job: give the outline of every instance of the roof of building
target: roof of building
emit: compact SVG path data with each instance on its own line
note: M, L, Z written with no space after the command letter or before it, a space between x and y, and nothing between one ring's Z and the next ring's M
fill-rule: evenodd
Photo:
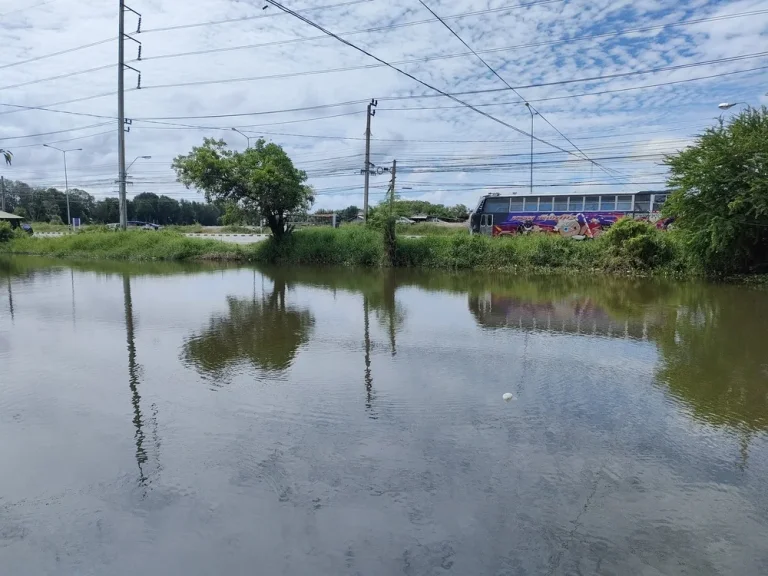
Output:
M13 214L1 211L0 212L0 220L23 220L23 217Z

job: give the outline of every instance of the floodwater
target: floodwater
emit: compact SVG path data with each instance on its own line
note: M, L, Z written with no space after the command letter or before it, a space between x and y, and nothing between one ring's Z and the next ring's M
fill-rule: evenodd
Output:
M118 264L64 266L38 260L0 260L0 573L4 575L462 575L768 575L768 292L752 288L576 276L544 278L294 269L217 268Z

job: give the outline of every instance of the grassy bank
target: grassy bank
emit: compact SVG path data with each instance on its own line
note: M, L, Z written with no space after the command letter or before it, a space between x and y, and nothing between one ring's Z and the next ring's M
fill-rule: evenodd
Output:
M371 267L389 266L381 234L373 229L360 226L337 229L321 228L298 231L279 245L270 239L256 244L242 245L188 237L174 231L85 232L73 235L50 238L18 237L0 246L0 253L29 254L72 259L107 259L145 261L183 261L206 260L253 262L287 265L333 265ZM461 234L415 238L398 237L392 265L396 267L453 270L471 269L500 271L549 270L582 272L594 270L623 274L649 274L685 275L688 271L680 250L670 235L654 234L652 236L623 240L607 234L599 239L579 242L556 236L536 235L507 238L491 238Z

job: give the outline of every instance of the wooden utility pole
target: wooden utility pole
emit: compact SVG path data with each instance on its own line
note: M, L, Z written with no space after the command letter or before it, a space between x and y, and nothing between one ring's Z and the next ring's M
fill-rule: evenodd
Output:
M5 203L5 188L4 177L0 175L0 210L4 212L6 208Z

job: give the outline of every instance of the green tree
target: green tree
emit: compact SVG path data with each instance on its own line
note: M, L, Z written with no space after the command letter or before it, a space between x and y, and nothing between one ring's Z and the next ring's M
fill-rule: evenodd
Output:
M224 204L224 211L219 219L221 224L226 226L241 225L245 222L245 215L237 202L229 201Z
M748 109L727 122L721 118L717 126L708 129L696 139L695 144L674 155L666 157L665 162L670 168L669 186L673 191L664 206L665 214L675 217L674 226L680 235L691 258L698 267L710 273L721 274L753 271L768 264L768 107Z
M243 152L228 150L224 141L205 138L203 146L193 148L190 154L177 156L172 164L179 181L188 187L194 186L204 192L208 201L237 202L246 213L258 212L265 217L275 239L279 240L292 230L288 223L289 216L294 212L307 210L314 200L311 188L305 184L307 177L305 172L295 168L290 158L279 145L259 139L255 146Z
M352 205L338 212L338 216L341 221L347 222L354 221L357 217L360 211L357 206Z
M10 151L0 148L0 154L4 159L7 165L11 165L12 161L13 154Z
M156 218L158 223L164 225L180 223L180 219L181 211L179 202L171 197L162 194L158 199L157 204Z

